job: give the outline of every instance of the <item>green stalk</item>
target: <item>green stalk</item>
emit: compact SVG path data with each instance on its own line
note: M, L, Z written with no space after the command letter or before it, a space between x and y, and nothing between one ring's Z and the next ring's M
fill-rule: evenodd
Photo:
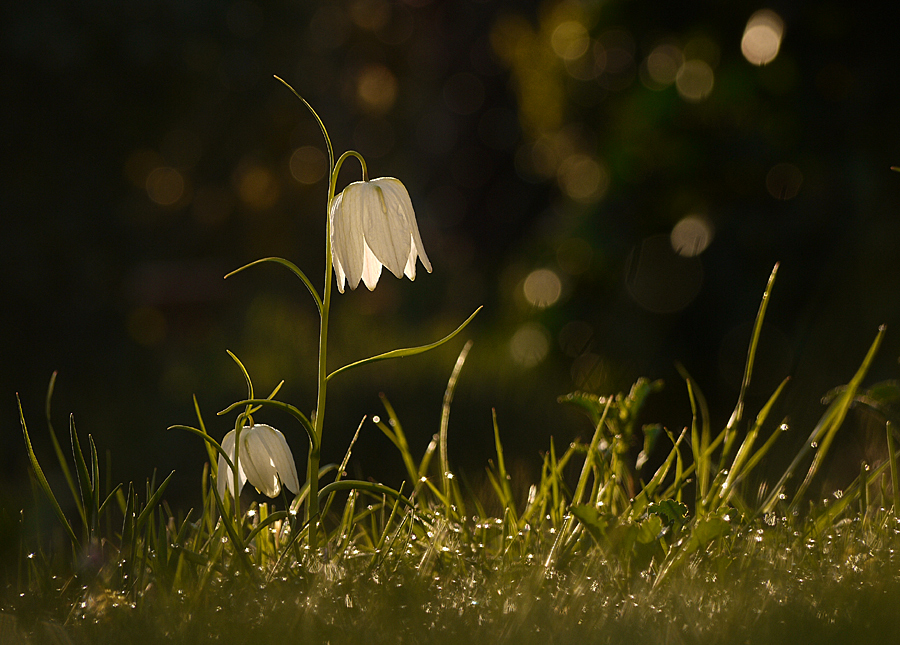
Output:
M323 434L327 384L327 344L332 286L333 260L331 245L331 222L330 213L335 194L337 176L344 161L351 156L356 157L361 164L364 179L367 179L366 165L362 157L354 151L344 152L334 165L330 175L326 215L325 256L326 260L320 325L317 400L314 424L315 444L311 446L308 459L307 481L309 493L307 507L306 520L309 526L309 548L314 554L318 547L319 483L318 478L321 453L321 442Z

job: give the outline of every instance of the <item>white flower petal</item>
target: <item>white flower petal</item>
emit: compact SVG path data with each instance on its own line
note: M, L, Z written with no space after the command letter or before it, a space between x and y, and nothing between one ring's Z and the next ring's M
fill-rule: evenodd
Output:
M371 250L367 244L364 244L364 251L362 279L369 291L374 290L382 271L382 264Z
M299 493L299 481L293 456L283 434L269 425L259 424L255 426L266 439L265 444L269 455L277 473L284 486L294 493Z
M410 249L409 255L404 269L404 274L411 280L415 280L415 276L417 255L417 250L414 244L413 244Z
M425 252L418 228L414 220L411 231L412 239L412 246L410 258L413 264L415 263L415 257L411 254L416 253L424 266L428 273L432 273L432 265ZM415 271L413 267L413 274L409 277L413 280Z
M397 277L402 277L404 268L409 252L411 241L409 233L408 212L412 210L408 195L400 182L391 178L379 178L365 184L367 192L362 213L365 239L371 250L381 263Z
M357 191L351 189L355 184L351 184L341 193L334 198L331 209L332 249L332 255L337 261L351 289L355 289L360 280L363 266L363 246L362 223L358 215L360 207Z
M415 265L418 258L429 273L433 270L425 253L409 194L401 182L395 178L385 177L350 184L333 199L330 213L331 225L331 247L334 271L339 291L343 294L345 283L352 289L356 289L361 279L371 291L377 284L384 266L397 277L401 278L404 274L411 279L415 278Z
M217 487L220 498L224 499L226 490L234 496L234 488L233 471L222 456L219 455L217 466ZM234 458L235 430L232 430L225 435L221 444L221 447L233 462ZM243 458L239 457L238 470L239 484L241 490L246 482L246 477L243 466Z
M246 472L248 481L260 492L270 497L276 497L280 491L280 486L275 465L268 450L268 439L267 435L259 431L260 425L255 425L251 428L246 428L241 436L242 442L242 448L247 452L242 466Z

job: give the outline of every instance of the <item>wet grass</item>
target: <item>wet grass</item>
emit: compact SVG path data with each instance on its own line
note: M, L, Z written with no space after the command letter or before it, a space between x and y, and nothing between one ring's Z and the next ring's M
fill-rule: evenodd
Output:
M447 458L447 419L469 346L462 351L448 383L440 428L423 455L411 454L399 415L385 399L385 418L375 422L401 454L408 482L400 490L342 479L347 463L322 468L321 523L311 526L300 512L310 491L271 503L254 503L239 515L216 493L214 451L201 481L202 507L184 512L165 503L166 480L148 482L144 489L103 483L96 447L70 426L71 460L48 425L60 470L78 513L67 517L32 448L26 419L21 420L37 493L50 514L38 523L44 536L23 530L23 518L1 520L20 533L15 564L9 566L0 615L0 643L210 642L411 642L632 643L713 643L882 642L900 631L900 593L897 455L891 423L884 422L885 461L861 467L858 479L828 500L811 503L808 493L850 408L863 405L884 413L900 396L897 382L862 385L885 331L880 329L856 373L828 396L826 411L780 479L760 485L759 469L785 430L768 416L785 387L784 381L760 410L745 411L743 393L752 376L756 345L776 272L765 291L749 349L742 392L725 427L712 426L700 387L684 372L684 384L694 412L691 425L678 432L639 423L641 406L661 385L641 378L630 390L610 397L577 392L560 399L583 410L594 428L590 441L546 448L539 478L518 498L504 463L503 430L495 421L495 453L487 462L488 492L478 496L461 485ZM196 433L204 433L205 423L198 408ZM636 461L630 446L644 447Z

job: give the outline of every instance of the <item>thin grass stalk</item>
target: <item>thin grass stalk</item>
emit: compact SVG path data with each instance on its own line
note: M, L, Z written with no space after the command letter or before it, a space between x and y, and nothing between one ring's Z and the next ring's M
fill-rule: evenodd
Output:
M844 390L840 393L830 407L831 412L826 423L822 425L818 433L814 430L810 440L802 447L800 454L805 454L818 443L818 448L805 478L795 493L794 498L790 506L790 510L796 508L811 482L813 478L820 468L834 438L842 425L848 411L855 399L856 393L872 362L881 344L886 328L882 324L860 367Z
M891 477L891 505L896 515L897 511L897 505L900 498L900 483L897 460L895 450L895 442L893 434L893 425L889 419L885 425Z
M737 482L753 469L744 467L750 466L751 452L759 432L772 408L790 379L786 377L780 384L760 411L740 446L735 456L726 478L721 488L713 491L714 499L709 500L708 508L715 505L716 498L727 503ZM771 436L777 437L781 433L776 433ZM758 460L751 465L755 466Z
M78 490L74 479L56 435L52 421L51 408L51 402L58 373L54 371L51 376L45 400L45 414L52 445L61 469L68 485L76 501L76 506L79 505L78 498ZM79 512L81 512L84 521L83 509L79 507Z
M448 432L450 409L460 373L473 344L473 340L468 340L463 347L458 356L447 385L442 402L439 437L442 489L445 498L450 499L451 474L449 465L448 450Z
M726 436L722 453L720 459L720 471L724 466L725 461L730 453L733 444L736 438L736 428L743 416L745 395L750 382L762 327L772 290L780 263L776 263L771 272L765 289L755 321L748 350L744 373L736 405L726 426Z
M367 417L364 416L359 424L355 433L348 446L348 448L342 461L336 472L335 481L340 481L346 473L346 469L350 459L353 447L358 439L362 427ZM334 495L328 497L326 502L321 512L322 517L327 516L328 512L333 501Z
M595 427L595 431L588 449L570 506L576 506L582 503L584 493L591 470L593 461L597 452L603 426L605 422L614 397L608 397L604 409ZM572 514L567 514L544 563L545 570L549 569L559 556L561 546L566 540L575 519Z
M496 409L492 409L492 420L497 458L497 481L494 485L504 509L504 515L509 514L513 519L514 525L518 524L514 498L510 486L510 477L506 468L502 444L499 433L499 429L497 418Z

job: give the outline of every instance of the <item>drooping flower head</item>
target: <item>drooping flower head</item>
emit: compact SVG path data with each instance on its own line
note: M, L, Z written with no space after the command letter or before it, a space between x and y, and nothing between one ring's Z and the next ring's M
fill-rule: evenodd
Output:
M415 280L416 262L418 258L429 273L433 270L423 246L409 194L401 182L395 178L383 177L376 179L351 183L333 199L330 212L332 257L338 289L343 294L345 283L355 290L361 279L369 290L374 290L384 266L399 279L405 274L411 280Z
M277 497L281 489L281 484L294 493L299 493L298 475L292 454L284 436L281 432L265 424L255 424L251 426L243 426L240 435L240 447L238 459L239 494L247 480L260 492L271 498ZM224 499L226 489L235 497L233 472L221 455L218 457L217 487L220 497ZM225 435L221 446L233 462L235 452L235 429Z

